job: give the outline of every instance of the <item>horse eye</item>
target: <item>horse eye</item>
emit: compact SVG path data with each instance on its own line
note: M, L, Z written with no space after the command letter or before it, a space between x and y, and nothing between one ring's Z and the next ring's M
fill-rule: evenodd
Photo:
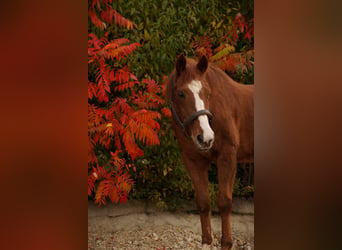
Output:
M183 99L185 98L184 92L180 91L179 93L178 91L178 96Z

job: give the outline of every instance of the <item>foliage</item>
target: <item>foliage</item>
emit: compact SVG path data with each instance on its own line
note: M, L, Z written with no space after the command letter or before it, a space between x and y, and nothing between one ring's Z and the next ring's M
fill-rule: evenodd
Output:
M88 79L88 124L89 134L88 195L99 204L104 204L107 198L114 202L125 201L129 192L130 197L154 200L161 207L169 207L179 203L179 199L189 199L194 197L191 181L183 165L178 144L174 137L170 122L170 112L162 95L165 90L164 81L174 67L175 59L181 52L190 57L205 54L237 81L247 84L254 84L254 33L253 0L231 1L193 1L169 0L133 1L91 0L88 5L89 9L88 30L89 34L88 47L89 70ZM242 191L246 186L237 177L234 194L244 195ZM246 195L253 195L253 191L246 192ZM215 190L215 180L211 189Z
M130 192L133 181L128 173L129 169L135 169L134 160L144 154L141 146L151 146L160 144L158 134L160 127L158 120L162 115L157 109L161 108L165 101L161 98L163 87L151 79L145 79L141 81L131 72L128 64L122 63L123 59L131 54L141 45L137 43L130 43L128 39L124 38L109 39L109 32L90 32L88 42L88 62L89 66L88 81L88 137L89 141L88 152L88 196L95 196L95 203L100 205L106 203L106 197L113 202L126 202L128 193ZM118 25L128 30L137 25L123 17L111 7L112 0L89 1L89 19L100 31L106 29L108 25ZM164 114L168 114L164 107ZM103 36L98 37L95 33Z
M160 137L160 147L156 147L145 150L145 156L139 159L136 164L138 170L132 173L132 177L136 180L134 190L132 194L134 198L143 199L148 199L154 201L159 208L169 208L180 203L180 200L185 199L189 199L193 197L193 190L191 180L183 165L178 144L175 137L174 137L170 122L165 119L161 121L161 126L164 127L164 131Z
M248 23L241 13L238 13L235 17L233 24L225 35L221 38L221 43L217 48L213 49L212 40L207 36L200 37L193 42L191 46L195 49L195 53L199 56L202 55L206 55L210 61L216 63L216 65L226 72L234 79L245 84L253 84L254 82L254 34L254 18Z
M197 0L193 1L188 0L136 1L129 0L124 2L120 1L114 3L115 9L118 9L125 16L137 24L137 29L132 32L128 33L121 29L116 29L115 32L120 36L134 41L138 41L141 45L136 52L131 58L132 65L138 78L148 76L159 81L164 75L168 75L173 68L175 59L181 52L190 57L196 55L192 46L192 42L201 37L206 36L210 38L213 47L218 48L222 42L222 39L226 36L233 25L235 16L242 11L242 15L253 15L253 1L201 1Z

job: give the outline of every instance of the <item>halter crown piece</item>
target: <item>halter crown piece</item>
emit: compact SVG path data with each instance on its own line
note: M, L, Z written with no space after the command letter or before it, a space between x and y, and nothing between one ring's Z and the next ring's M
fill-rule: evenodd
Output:
M212 118L213 115L212 114L209 110L206 109L200 110L196 112L191 115L183 122L182 122L177 113L174 106L172 96L173 98L174 76L173 74L171 79L170 94L170 103L171 111L177 122L180 127L182 128L184 134L186 126L199 116L202 115L206 115L210 117L208 118Z

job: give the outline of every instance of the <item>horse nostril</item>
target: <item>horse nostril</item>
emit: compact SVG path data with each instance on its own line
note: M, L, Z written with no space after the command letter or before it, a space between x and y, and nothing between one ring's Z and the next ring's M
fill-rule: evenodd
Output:
M203 137L200 133L197 137L197 142L198 140L199 144L203 144Z
M213 141L213 139L210 139L208 142L209 145L212 145Z

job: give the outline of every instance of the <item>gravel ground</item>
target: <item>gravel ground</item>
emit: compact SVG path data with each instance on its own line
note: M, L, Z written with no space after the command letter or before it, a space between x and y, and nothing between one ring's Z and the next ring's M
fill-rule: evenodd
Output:
M195 233L188 229L181 228L177 226L167 225L162 225L162 226L142 228L128 231L122 231L99 234L94 232L88 234L88 249L111 249L116 250L123 249L121 250L160 249L201 249L201 238L200 234ZM249 250L254 248L254 244L235 237L234 240L234 249ZM219 244L220 235L214 235L214 245L213 249L220 249L220 242Z
M201 229L199 215L187 212L162 212L155 210L148 209L139 203L132 203L124 206L97 208L91 204L88 208L88 249L98 250L103 249L141 250L183 249L201 249ZM250 250L254 249L254 215L246 215L232 214L231 219L232 233L234 242L233 249ZM220 249L221 223L219 215L212 215L211 220L214 242L213 249Z

